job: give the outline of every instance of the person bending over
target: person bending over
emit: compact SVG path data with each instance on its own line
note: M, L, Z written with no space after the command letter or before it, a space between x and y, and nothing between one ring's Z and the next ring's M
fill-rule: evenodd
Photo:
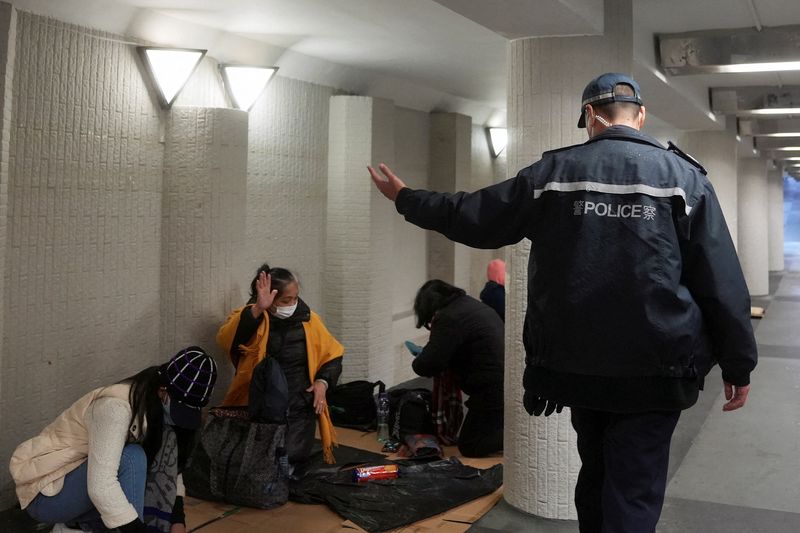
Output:
M444 373L452 372L457 387L470 397L465 403L468 411L457 440L459 451L466 457L480 457L503 451L503 414L504 323L492 308L467 295L464 290L437 279L425 282L419 290L415 298L414 307L418 328L425 327L430 330L430 340L413 361L412 368L420 376L436 378Z
M20 444L11 456L10 467L20 505L37 521L56 524L54 532L117 529L123 533L165 532L184 533L183 485L180 473L188 457L196 429L201 425L201 408L208 404L217 376L216 363L201 348L188 346L162 365L149 367L118 383L93 390L79 399L35 437Z

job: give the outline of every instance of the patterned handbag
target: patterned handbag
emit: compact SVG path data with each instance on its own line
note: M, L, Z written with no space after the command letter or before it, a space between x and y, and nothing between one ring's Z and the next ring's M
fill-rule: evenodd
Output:
M221 407L212 409L183 474L188 495L206 500L219 501L231 504L266 509L277 507L287 502L289 491L289 467L285 444L287 425L251 422L246 407L239 408Z

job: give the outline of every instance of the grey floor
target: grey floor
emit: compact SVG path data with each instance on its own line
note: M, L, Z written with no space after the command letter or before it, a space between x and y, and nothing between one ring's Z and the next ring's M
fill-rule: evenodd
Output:
M785 207L786 243L785 247L786 271L770 274L770 295L753 299L753 305L764 306L768 311L763 319L753 321L759 350L759 364L752 377L750 398L744 409L731 413L722 413L723 397L719 370L712 373L697 405L683 413L673 438L667 494L657 533L800 533L800 326L800 185L792 181L786 186ZM520 512L502 501L469 530L473 533L516 532L539 533L574 533L578 531L577 522L546 520Z

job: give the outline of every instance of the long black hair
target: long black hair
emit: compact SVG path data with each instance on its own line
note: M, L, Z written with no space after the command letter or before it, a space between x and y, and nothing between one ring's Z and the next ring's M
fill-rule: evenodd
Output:
M129 401L132 411L131 427L136 427L143 438L142 445L148 460L149 467L152 463L161 446L163 427L163 412L162 403L157 391L162 385L158 366L151 366L121 381L120 383L130 383Z
M281 296L288 285L295 283L299 285L299 281L295 275L287 269L278 267L271 269L268 263L263 263L257 270L254 277L251 282L250 287L250 297L247 304L254 304L258 297L256 286L259 277L262 272L267 273L271 278L271 290L277 290L276 298Z
M414 303L414 310L417 320L416 327L418 328L429 325L433 319L437 311L444 307L456 298L466 294L464 290L439 279L435 279L425 282L417 292Z

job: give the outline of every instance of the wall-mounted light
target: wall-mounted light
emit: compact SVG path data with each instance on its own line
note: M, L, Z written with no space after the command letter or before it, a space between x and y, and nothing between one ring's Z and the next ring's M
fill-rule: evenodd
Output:
M497 158L504 150L507 144L507 128L489 127L491 128L486 128L490 151L493 158Z
M147 70L156 88L160 104L164 109L169 109L206 53L206 50L153 47L137 47Z
M221 65L220 68L226 89L233 104L236 108L248 111L263 92L266 86L278 69L277 67L262 67L231 65Z

